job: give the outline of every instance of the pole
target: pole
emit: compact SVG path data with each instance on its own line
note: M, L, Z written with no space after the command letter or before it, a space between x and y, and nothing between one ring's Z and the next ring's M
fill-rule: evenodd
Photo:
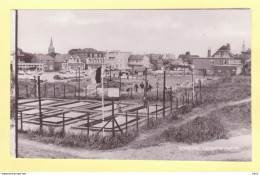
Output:
M45 99L47 96L47 83L45 83Z
M135 112L137 113L136 118L136 122L137 132L139 130L138 121L139 119L138 114L138 110Z
M63 135L65 132L65 113L63 113Z
M157 118L157 112L158 108L157 107L157 102L156 105L156 120Z
M87 129L87 133L89 136L89 126L90 128L89 123L89 116L88 114L87 121L87 127L88 125Z
M21 121L20 119L21 123L21 129L23 132L23 119L22 110L20 113Z
M200 82L200 104L202 104L202 100L201 91L201 80Z
M126 112L126 135L128 131L128 116Z
M156 100L158 101L158 87L159 83L157 79L157 96Z
M28 87L27 83L26 86L26 97L29 98Z
M132 86L131 88L131 99L132 97Z
M64 100L66 98L65 95L65 84L63 90L64 88L64 95L63 93L64 96Z
M166 72L164 69L164 74L163 87L163 116L165 116L165 93L166 79Z
M193 87L192 94L192 106L194 106L194 88L195 90L194 85L194 67L192 67L192 89Z
M79 81L79 89L78 100L80 100L80 66L79 69L79 73L78 71L79 75L79 79L78 77Z
M102 87L102 122L104 126L104 90L103 75L103 65L101 65L101 79L102 83L101 81ZM102 132L104 136L104 127L102 131ZM112 114L114 112L113 110Z
M110 84L111 82L111 64L110 66Z
M134 71L134 67L132 67L132 81L133 79Z
M171 109L171 114L172 112L172 87L170 87L170 97Z
M114 98L112 98L112 126L113 138L115 135L114 122L115 121L114 110Z
M55 89L55 83L54 86L54 99L55 97L55 91L56 87Z
M147 112L148 122L148 129L149 127L149 105L147 108Z
M121 94L121 69L119 73L120 81L120 86L119 91Z
M19 94L18 96L19 91L18 80L18 10L15 10L15 28L15 154L17 159L18 157L18 100Z
M40 124L40 132L42 132L42 120L41 105L41 100L40 85L40 76L38 76L38 92L39 106L39 110Z

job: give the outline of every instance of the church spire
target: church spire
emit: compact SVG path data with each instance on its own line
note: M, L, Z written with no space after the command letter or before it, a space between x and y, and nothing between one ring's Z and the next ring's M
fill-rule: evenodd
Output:
M48 49L48 51L49 55L53 55L55 53L55 49L53 45L52 36L51 38L50 45Z
M50 47L54 47L53 46L52 36L51 38Z

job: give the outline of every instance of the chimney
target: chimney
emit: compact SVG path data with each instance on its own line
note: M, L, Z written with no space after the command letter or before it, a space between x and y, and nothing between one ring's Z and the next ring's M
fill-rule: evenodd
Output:
M211 48L208 48L208 56L206 57L211 57Z

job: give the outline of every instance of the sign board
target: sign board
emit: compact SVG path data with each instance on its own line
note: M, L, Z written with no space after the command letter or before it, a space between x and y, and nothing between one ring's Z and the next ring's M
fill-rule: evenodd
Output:
M119 88L108 88L108 97L120 97L120 93Z

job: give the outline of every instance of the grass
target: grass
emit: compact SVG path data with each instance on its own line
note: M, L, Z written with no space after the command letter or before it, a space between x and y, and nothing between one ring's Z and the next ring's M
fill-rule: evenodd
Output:
M65 133L61 131L54 131L54 129L50 128L48 130L44 130L41 132L38 130L34 130L20 131L20 133L24 135L26 137L32 140L36 140L45 143L50 143L67 147L75 147L97 149L103 150L112 149L124 146L134 140L138 135L138 133L134 130L130 131L126 134L122 135L123 134L116 134L114 138L112 135L110 135L104 136L95 134L89 135L83 132L77 134L69 132Z
M164 131L161 135L161 137L168 141L182 142L190 144L193 143L199 143L212 140L221 139L227 138L227 131L224 127L224 126L220 121L218 118L201 116L199 116L193 120L186 123L178 127L170 127Z
M222 102L230 101L233 100L233 101L248 98L246 97L251 97L251 77L245 76L237 76L233 77L223 77L218 81L203 88L203 103L208 104L216 104Z

